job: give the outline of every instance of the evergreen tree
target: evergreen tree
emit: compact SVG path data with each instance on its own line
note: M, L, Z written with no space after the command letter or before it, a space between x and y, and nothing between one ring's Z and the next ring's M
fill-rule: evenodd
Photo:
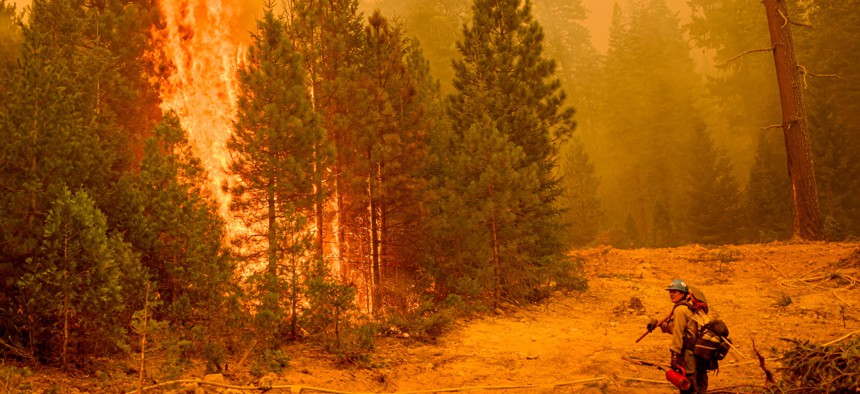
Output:
M720 244L738 242L737 234L742 233L742 211L740 189L732 171L731 163L725 151L717 148L706 128L702 124L691 136L690 148L698 160L688 167L688 177L683 228L683 239L695 242Z
M603 213L597 195L599 181L595 174L594 166L584 151L583 145L577 139L573 139L569 144L565 161L562 167L564 175L562 186L563 191L560 199L569 227L568 238L570 245L583 246L595 240L598 232Z
M234 269L226 244L225 223L217 213L217 206L206 188L206 175L175 115L168 113L148 141L139 174L128 174L119 184L112 198L123 201L127 209L114 215L117 226L124 230L127 238L141 252L141 260L155 283L153 292L158 294L162 307L152 312L153 317L189 329L194 326L208 326L223 319L223 315L214 318L213 313L222 309L225 299L229 295Z
M312 217L317 195L315 191L315 164L328 150L318 149L324 145L325 136L311 105L305 85L306 74L301 57L294 49L282 22L275 17L269 5L258 25L258 30L253 36L253 43L248 52L248 63L238 73L240 87L237 120L227 145L234 156L229 169L238 180L229 187L232 196L231 207L250 229L249 239L262 238L264 242L246 244L250 258L261 258L265 263L263 298L259 316L269 316L265 324L279 324L284 313L277 295L284 289L288 294L291 318L290 333L297 334L298 300L301 296L297 288L296 273L304 272L298 265L307 265L307 257L299 247L305 239L302 232L308 217ZM285 289L282 285L282 275L287 275L292 285Z
M18 18L15 12L15 3L9 3L5 0L0 0L0 76L17 65L22 39L21 31L18 22ZM7 86L0 85L0 95L7 91ZM2 80L6 80L5 76Z
M366 187L362 182L362 177L355 173L357 130L361 130L368 114L362 100L354 100L366 91L366 76L361 75L359 58L362 45L362 16L358 11L358 0L289 0L289 31L297 50L302 53L308 75L308 88L312 93L312 102L314 110L321 119L321 123L335 152L332 165L320 167L329 169L325 176L328 191L335 201L335 208L317 215L317 225L320 239L331 239L331 250L327 253L338 267L343 277L361 282L359 270L362 259L359 245L354 245L350 237L364 232L358 224L351 222L350 201L351 196L361 196ZM331 236L324 233L330 228Z
M653 212L653 218L654 228L652 236L652 245L656 247L676 246L678 243L674 229L672 225L672 219L668 210L664 204L658 201Z
M366 180L366 195L362 198L353 198L354 203L363 203L356 212L367 212L365 221L371 227L368 247L373 275L373 312L378 313L382 303L382 275L396 272L400 275L415 272L409 262L416 254L408 249L419 246L411 242L417 240L422 219L420 208L423 197L424 181L418 173L427 151L427 145L424 139L427 123L424 119L426 103L421 101L420 69L414 68L423 66L417 43L406 38L400 25L391 25L378 10L369 18L365 29L364 54L361 58L362 68L368 77L368 123L359 136L358 144L363 153L355 168ZM387 286L396 293L395 286Z
M577 118L578 134L587 147L594 142L584 140L582 126L591 125L591 117L597 109L597 94L602 58L592 44L591 35L586 25L589 12L583 5L581 0L574 0L562 2L555 2L547 0L535 0L534 3L535 17L545 29L546 39L547 55L558 62L557 72L563 83L564 90L568 93L572 107L577 108Z
M476 0L473 6L472 26L463 27L464 40L457 45L464 59L454 62L456 93L449 97L449 111L454 131L462 135L486 116L505 139L522 149L524 156L523 169L534 165L539 186L534 204L518 206L517 224L529 237L517 240L518 246L516 252L529 258L516 257L514 261L526 265L515 268L526 274L516 279L510 278L512 287L508 290L520 297L528 292L523 288L536 286L544 280L541 276L555 264L560 264L565 247L562 239L564 231L556 202L560 193L559 180L555 174L558 158L559 144L571 135L573 128L573 109L564 106L565 94L560 89L560 81L554 77L555 63L543 56L543 30L532 17L530 1L508 0L500 2Z
M746 198L748 227L750 231L749 236L752 240L760 242L769 242L788 238L791 234L791 201L789 180L784 164L786 159L781 135L774 133L761 133L759 137L755 155L755 161L751 171L745 193Z
M451 255L459 266L445 268L457 270L451 276L443 278L456 292L472 289L464 295L488 296L496 308L503 297L518 300L526 300L533 296L532 292L541 279L530 262L530 252L537 240L529 227L518 225L521 206L534 206L537 202L540 187L536 164L527 164L523 151L497 130L488 117L452 141L457 148L453 153L445 186L442 190L442 220L452 224L448 238L453 240L457 246ZM456 243L460 238L478 242L468 244ZM474 281L464 287L465 281Z
M108 188L114 154L107 148L106 131L111 124L97 110L96 79L113 73L105 65L109 58L103 48L82 46L82 19L67 1L37 1L32 4L30 23L21 30L24 38L19 66L8 76L9 97L0 104L0 129L4 130L4 138L0 139L0 150L4 159L0 162L0 184L6 192L0 198L0 241L3 256L0 260L0 274L7 279L3 284L3 293L11 297L14 292L14 283L26 270L24 261L37 255L43 234L46 217L52 203L62 195L66 184L97 193Z
M30 349L43 348L46 354L33 354L66 364L71 361L78 361L89 355L107 355L123 346L125 321L118 319L124 306L122 286L130 283L124 283L122 275L129 267L139 263L128 251L129 247L118 235L109 236L105 216L96 208L92 199L83 190L73 194L66 189L52 205L46 219L39 253L28 260L28 272L18 280L20 306L26 311L24 331L28 333ZM139 287L142 283L133 283Z
M860 16L856 11L860 5L857 0L845 1L822 0L808 3L801 9L814 29L796 29L796 47L798 59L808 73L803 77L807 87L804 93L807 98L807 109L822 215L841 225L848 235L860 236L860 208L856 202L856 197L860 191L860 165L855 158L856 152L860 151L860 134L857 129L860 119L860 98L856 95L860 87L860 74L856 66L860 60L860 44L855 40L841 40L836 37L853 37L857 35ZM840 78L817 78L812 75L836 75Z
M683 192L682 175L679 170L695 158L688 155L678 141L684 141L698 121L698 110L694 105L701 90L687 44L683 38L677 15L671 13L663 0L651 0L632 4L626 16L618 5L614 11L609 44L604 69L599 125L601 146L595 150L594 159L605 185L602 195L609 222L619 228L628 223L625 218L631 214L641 241L647 243L656 230L654 210L659 202L668 210L670 219L680 218L674 214L680 210L678 198ZM668 228L676 227L674 223L668 223Z
M467 22L469 14L469 2L457 0L379 0L374 5L389 15L395 15L402 16L404 28L420 42L427 55L429 66L433 73L441 82L441 90L448 94L451 90L451 85L454 78L450 63L459 56L455 43L462 39L461 26Z

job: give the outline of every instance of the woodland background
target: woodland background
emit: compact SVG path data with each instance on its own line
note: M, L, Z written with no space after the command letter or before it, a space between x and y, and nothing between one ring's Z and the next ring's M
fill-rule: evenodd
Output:
M158 4L150 1L35 1L23 16L6 0L0 0L0 190L0 349L4 356L37 363L85 367L96 357L140 352L146 342L181 367L182 360L200 356L215 370L244 343L255 341L268 348L254 362L258 371L280 367L288 358L277 345L296 338L320 343L346 360L362 360L380 331L437 333L458 315L541 300L557 289L587 290L580 262L566 253L572 248L604 244L619 248L666 247L695 243L716 245L784 240L791 236L791 197L782 132L768 127L781 119L772 58L768 53L737 54L770 46L764 13L759 2L691 0L692 20L684 25L662 0L635 1L614 10L607 53L596 52L582 23L587 13L579 1L404 1L373 4L399 16L390 18L380 11L361 13L358 1L292 1L265 5L238 73L238 110L227 147L233 160L221 190L231 195L228 223L178 114L162 111L159 96L177 65L165 60L158 38L165 24ZM798 60L805 68L807 110L826 240L836 241L860 235L860 166L854 158L860 146L860 82L859 1L790 1L790 15L816 28L793 27ZM694 47L708 60L698 68L690 54Z

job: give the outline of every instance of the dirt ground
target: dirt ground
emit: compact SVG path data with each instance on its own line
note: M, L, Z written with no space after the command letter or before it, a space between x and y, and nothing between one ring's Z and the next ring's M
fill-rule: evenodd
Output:
M289 347L290 367L281 374L264 377L274 386L297 385L349 392L415 392L470 387L492 387L474 392L541 393L674 393L660 370L624 361L623 356L668 363L670 336L656 331L636 343L650 317L661 318L672 308L665 288L672 278L680 277L706 292L712 313L726 321L736 348L721 364L719 374L710 376L711 389L750 384L763 385L764 374L753 358L753 343L765 357L775 357L775 351L789 345L779 338L799 338L825 343L860 329L860 289L852 285L855 278L860 278L860 243L775 243L771 244L730 246L711 249L696 245L677 248L624 250L602 247L575 252L584 259L590 288L586 293L558 294L539 305L518 308L509 306L489 316L456 322L455 327L431 345L403 337L380 338L373 359L376 368L336 367L332 358L309 347ZM261 383L245 372L226 377L226 383L234 385L256 385ZM77 383L71 392L88 392L78 377ZM771 360L766 364L777 373L778 362ZM215 392L215 386L203 386L206 392Z

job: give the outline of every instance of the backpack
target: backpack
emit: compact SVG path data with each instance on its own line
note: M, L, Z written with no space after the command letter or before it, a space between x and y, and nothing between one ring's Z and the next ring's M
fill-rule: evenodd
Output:
M696 356L701 359L710 362L708 370L717 370L719 367L718 362L726 357L731 347L731 340L728 338L729 334L729 330L727 326L722 320L716 319L711 320L708 314L708 307L706 299L704 295L700 290L690 287L690 298L685 303L694 314L694 319L698 322L700 327L694 339L690 344L691 349Z

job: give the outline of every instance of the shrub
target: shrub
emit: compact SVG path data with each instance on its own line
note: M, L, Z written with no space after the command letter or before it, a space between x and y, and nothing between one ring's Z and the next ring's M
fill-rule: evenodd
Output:
M801 389L805 392L848 393L856 392L860 386L860 337L845 341L823 345L814 344L807 341L794 341L794 346L782 354L780 361L783 366L780 370L782 374L781 389Z

